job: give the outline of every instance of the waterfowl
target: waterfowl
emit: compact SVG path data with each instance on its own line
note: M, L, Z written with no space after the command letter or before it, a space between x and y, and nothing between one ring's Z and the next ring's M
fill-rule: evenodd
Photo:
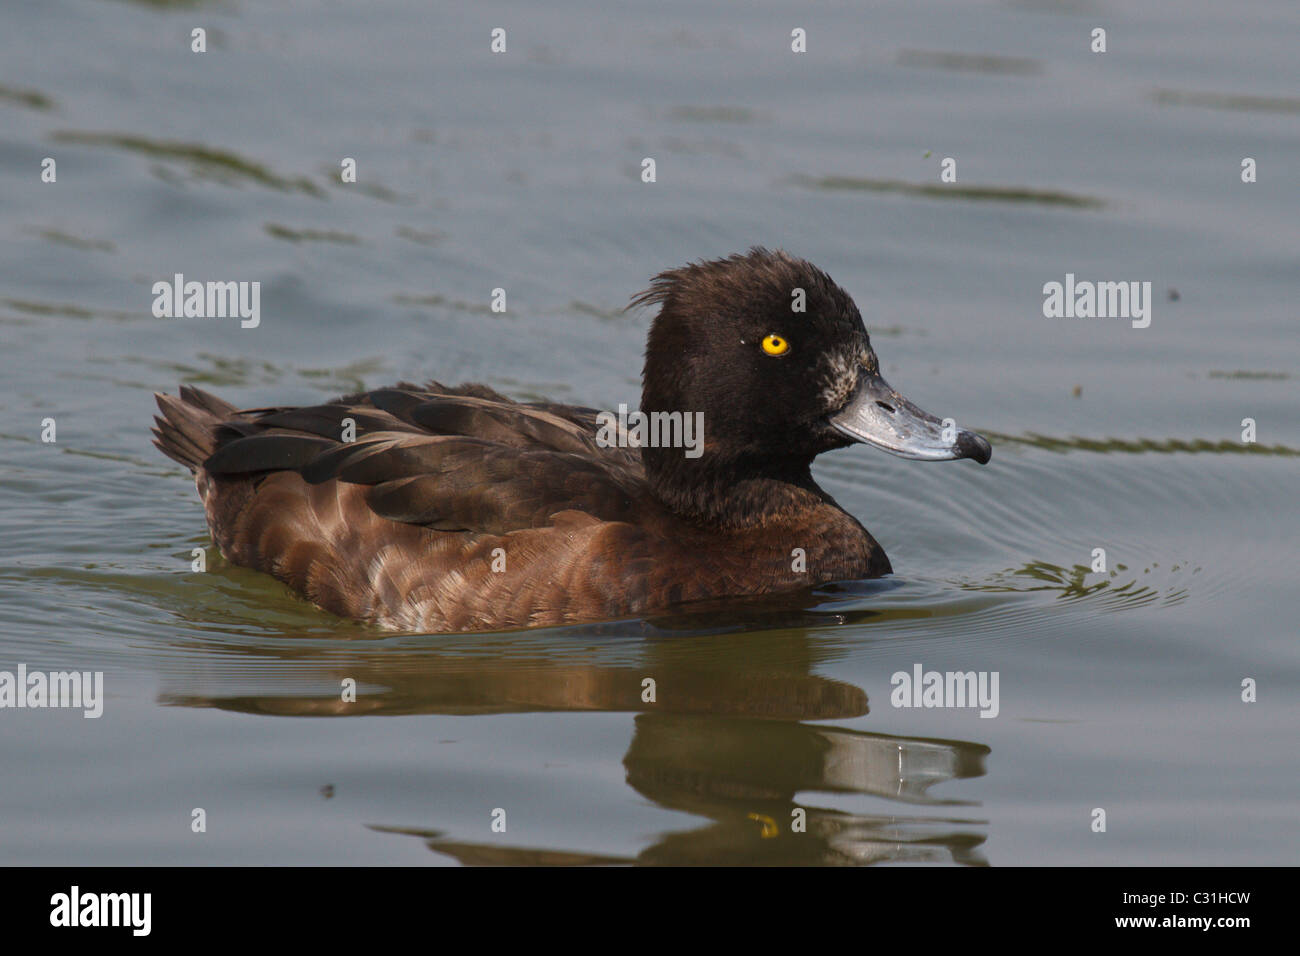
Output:
M746 254L695 263L659 274L632 305L659 307L647 337L641 411L702 413L703 435L694 447L636 447L635 436L596 409L541 402L516 402L483 385L399 384L309 407L238 408L202 390L183 386L178 397L159 393L154 445L193 472L214 541L228 561L269 573L323 609L391 629L431 632L507 629L642 616L699 600L790 591L835 581L891 574L891 565L876 539L814 482L809 468L816 455L862 441L906 458L990 460L987 440L920 410L885 383L856 304L823 270L783 252L754 248Z

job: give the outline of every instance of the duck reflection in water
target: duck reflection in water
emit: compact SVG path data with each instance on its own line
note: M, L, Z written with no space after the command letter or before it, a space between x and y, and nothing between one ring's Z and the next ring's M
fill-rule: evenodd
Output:
M230 683L204 686L202 673L168 675L164 703L280 716L341 716L439 714L477 715L553 711L635 712L635 730L622 762L629 786L662 808L691 813L708 821L705 826L659 834L634 856L610 856L555 847L510 846L501 839L470 842L435 827L372 823L374 831L419 837L434 851L471 865L713 864L851 865L895 861L983 865L984 822L960 811L969 804L932 795L936 784L984 775L988 747L974 742L881 735L807 721L847 720L868 714L867 694L859 687L812 673L812 668L833 657L821 634L800 628L746 634L743 640L700 633L703 620L691 619L690 641L667 638L675 622L665 622L658 639L604 644L609 663L593 663L592 644L578 636L584 652L556 653L556 642L503 648L439 646L361 648L349 641L342 656L327 648L258 647L253 653L263 665L268 654L295 665L270 693ZM797 798L819 793L887 801L884 811L853 813ZM344 676L354 677L362 690L355 703L340 702L337 687ZM656 701L642 700L647 675L655 679ZM844 615L804 614L805 618L837 623Z

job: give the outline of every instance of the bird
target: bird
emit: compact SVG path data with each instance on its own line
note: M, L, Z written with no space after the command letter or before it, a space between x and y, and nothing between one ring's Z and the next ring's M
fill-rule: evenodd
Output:
M742 253L662 271L628 307L658 309L647 333L640 416L544 401L518 402L483 384L399 383L312 406L239 408L197 387L181 386L178 395L155 393L154 445L192 472L213 540L228 562L268 573L323 610L394 631L433 633L508 630L638 618L709 600L793 592L833 582L891 575L892 565L874 537L812 479L811 464L819 454L860 442L917 460L991 459L987 439L923 411L887 384L856 304L823 270L784 251L756 246Z

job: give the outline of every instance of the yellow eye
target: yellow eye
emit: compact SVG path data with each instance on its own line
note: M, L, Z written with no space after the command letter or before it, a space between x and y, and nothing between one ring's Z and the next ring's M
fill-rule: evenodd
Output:
M770 334L762 340L762 347L766 354L773 356L779 356L785 354L789 349L789 343L781 336L774 334Z

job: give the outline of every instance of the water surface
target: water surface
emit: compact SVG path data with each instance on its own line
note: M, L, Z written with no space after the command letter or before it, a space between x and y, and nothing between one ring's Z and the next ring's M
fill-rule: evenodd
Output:
M579 0L546 4L65 2L9 5L0 16L0 346L1 350L0 668L104 670L108 700L98 721L67 711L0 710L0 859L10 863L593 863L1294 864L1300 679L1295 581L1299 437L1297 315L1300 8L1280 3L919 3L784 5L671 3L625 10ZM821 458L816 477L882 541L897 575L786 600L586 628L457 636L390 635L313 610L270 579L216 560L192 573L191 550L210 543L192 482L149 444L153 392L196 383L244 406L314 402L399 380L482 381L512 396L611 407L636 401L647 316L620 311L657 270L763 243L820 264L857 299L890 381L919 404L993 438L991 465L909 463L859 446ZM153 318L151 284L174 275L262 282L262 324ZM1153 283L1152 323L1042 317L1042 285L1065 278ZM999 672L1000 712L891 707L891 675L924 669ZM1109 53L1087 51L1095 25L1108 27ZM507 54L487 52L494 26L508 29ZM342 157L357 159L359 183L338 182ZM208 53L189 52L193 27L208 28ZM808 53L789 52L793 27L808 30ZM939 183L942 158L957 159L958 182ZM509 292L504 316L487 307L494 287ZM1244 156L1258 161L1258 183L1240 182ZM43 158L57 159L57 184L40 183ZM346 677L362 691L356 705L338 701ZM207 833L190 832L193 808L207 810ZM657 183L640 182L645 156L656 158ZM1093 808L1107 810L1107 833L1091 832ZM41 442L42 419L56 419L57 442ZM1244 678L1258 681L1258 702L1241 701Z

